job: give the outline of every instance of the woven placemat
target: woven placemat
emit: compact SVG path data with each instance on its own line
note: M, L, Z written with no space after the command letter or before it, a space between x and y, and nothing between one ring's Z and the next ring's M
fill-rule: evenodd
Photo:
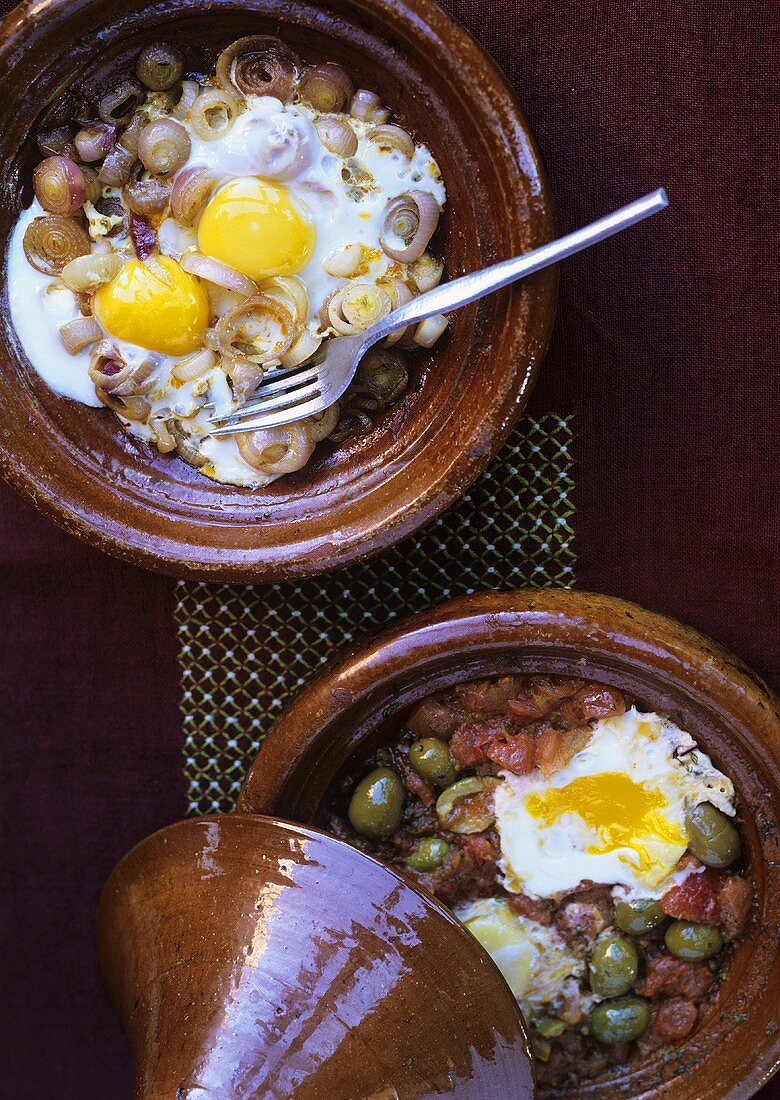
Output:
M386 626L392 619L425 609L452 596L487 588L568 585L574 580L571 420L549 415L537 420L523 419L493 464L463 498L425 529L381 556L331 575L270 586L248 586L179 582L176 587L176 618L179 633L186 773L191 814L231 810L247 769L263 737L292 694L341 648Z

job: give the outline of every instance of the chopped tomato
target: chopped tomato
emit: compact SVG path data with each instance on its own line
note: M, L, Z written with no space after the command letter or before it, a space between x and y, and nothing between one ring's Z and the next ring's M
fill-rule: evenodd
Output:
M680 885L673 887L664 894L661 900L661 908L666 915L682 920L716 925L720 922L719 879L709 870L698 873L689 874Z

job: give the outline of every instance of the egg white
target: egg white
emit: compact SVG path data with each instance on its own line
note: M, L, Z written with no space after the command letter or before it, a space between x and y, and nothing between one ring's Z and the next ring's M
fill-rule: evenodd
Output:
M395 151L381 150L368 140L369 128L357 120L352 120L360 143L354 158L368 171L369 187L355 200L341 174L346 162L321 145L313 125L315 113L302 104L284 104L271 97L249 97L245 109L225 136L213 142L201 141L190 127L191 151L185 167L202 165L211 169L222 181L256 174L258 121L297 129L308 152L306 165L297 176L282 183L316 228L315 248L300 276L307 288L310 306L309 327L316 332L320 307L329 294L347 281L326 274L321 263L335 249L356 241L377 254L360 278L371 283L385 275L393 263L382 253L379 241L387 201L410 189L428 190L443 206L447 197L437 165L426 146L417 145L411 161ZM10 240L7 262L10 314L19 342L34 369L54 392L95 408L101 405L89 376L90 349L71 356L60 343L59 325L80 316L77 297L52 278L37 271L25 258L22 241L28 224L45 213L36 200L19 217ZM209 439L210 415L229 412L235 406L222 369L216 368L200 381L200 398L206 397L206 407L188 421L188 428L206 441L201 446L211 466L206 471L218 481L256 488L271 481L243 461L233 438ZM152 352L106 334L127 362L155 361L155 387L149 396L153 410L192 406L192 383L185 387L171 385L171 372L177 359ZM185 230L169 218L158 229L159 251L178 260L187 251L197 248L197 227ZM128 258L133 257L132 243L106 237L110 225L95 209L87 210L89 230L97 251L111 249ZM120 420L131 433L153 443L154 435L144 422ZM152 104L152 115L162 113Z
M640 713L635 707L624 714L596 722L590 742L548 781L537 771L521 777L504 771L495 793L496 826L501 840L501 868L506 889L542 898L572 890L584 880L613 885L617 894L627 898L658 898L682 877L675 867L686 849L685 816L686 808L708 800L730 815L734 814L734 789L729 779L717 770L688 734L660 715ZM663 832L642 831L618 847L605 843L603 831L586 822L574 806L566 808L551 821L539 816L545 793L569 787L575 781L591 776L598 785L617 773L659 801ZM606 828L614 823L609 808Z
M554 1012L565 1004L569 1013L575 1005L583 1016L597 998L579 987L586 974L585 952L573 950L554 926L546 926L515 913L505 898L493 897L469 902L456 907L453 911L488 952L501 971L514 996L530 1016L544 1007Z

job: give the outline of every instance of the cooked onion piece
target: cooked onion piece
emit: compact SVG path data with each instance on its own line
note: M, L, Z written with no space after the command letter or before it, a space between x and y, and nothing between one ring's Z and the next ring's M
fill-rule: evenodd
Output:
M179 96L174 105L172 111L173 116L182 121L187 119L194 104L200 92L200 86L195 80L185 80L181 83Z
M311 144L305 131L292 119L285 120L278 118L259 118L251 124L250 139L256 155L255 168L256 174L266 179L279 180L288 180L297 177L311 164L312 158Z
M381 125L372 130L368 136L370 142L382 150L397 151L403 155L407 160L411 160L415 151L415 144L413 138L401 127L394 125Z
M177 223L186 227L192 226L197 218L216 185L217 181L208 168L195 166L185 168L177 175L173 185L170 199L171 213Z
M92 293L102 285L109 282L119 274L123 262L120 256L114 253L92 253L74 258L62 269L61 280L67 287L75 293Z
M154 175L171 175L185 164L190 154L191 148L190 136L181 124L170 118L161 118L147 124L139 135L137 153L145 168Z
M190 123L197 136L206 141L214 141L224 136L231 128L239 112L239 105L235 97L226 90L211 88L200 93L190 109Z
M310 68L300 80L298 90L302 100L310 105L317 111L324 113L334 113L341 112L349 101L353 93L353 84L345 70L336 63L328 62Z
M89 163L100 160L108 154L115 144L117 135L117 127L99 122L95 122L79 130L75 136L75 147L79 157L83 161Z
M288 351L281 356L281 365L285 368L296 366L304 362L316 353L323 341L323 337L312 333L308 329L304 329L293 342Z
M62 343L69 354L75 355L91 344L95 343L102 338L102 331L93 317L80 317L60 325L59 332Z
M125 203L133 213L146 217L158 215L162 213L168 205L171 193L171 183L155 179L130 182L124 188L122 194Z
M139 54L136 63L136 74L140 82L148 89L158 92L167 91L182 78L184 59L180 50L172 44L165 42L155 42L146 46Z
M88 375L97 389L111 396L124 398L140 396L148 393L154 383L152 376L156 363L151 357L137 364L128 364L113 345L108 340L102 340L92 352Z
M235 41L222 52L217 60L216 75L219 84L226 90L246 95L271 96L286 104L292 95L299 65L298 57L275 36L246 36Z
M365 390L375 399L384 405L390 404L401 396L408 387L408 371L404 360L398 352L392 352L382 348L375 348L368 351L359 365L356 380L358 387Z
M363 250L360 243L350 243L337 248L327 255L322 263L323 268L326 273L337 278L351 278L356 275L363 261Z
M383 106L378 95L365 89L360 89L355 93L350 106L350 113L353 117L365 122L380 124L386 123L390 116L390 111Z
M107 155L98 173L98 179L102 184L110 186L121 186L129 180L131 172L137 160L136 155L120 143L115 146Z
M401 263L411 263L421 257L437 227L440 215L439 205L433 195L425 191L415 190L403 194L390 201L386 210L383 229L380 238L380 243L387 256Z
M388 292L378 285L360 282L352 282L337 292L330 302L328 309L328 317L331 324L340 334L346 335L366 330L391 311L391 300Z
M296 327L305 324L308 318L309 305L308 292L304 283L301 279L295 276L276 276L264 282L263 287L263 293L268 296L273 297L289 307L294 316Z
M247 363L264 364L277 360L290 348L294 333L295 319L290 308L271 296L261 294L248 299L219 320L215 332L220 352L231 359Z
M255 283L246 276L225 264L197 252L187 252L182 257L180 265L183 270L189 273L242 295L247 298L256 295L258 289Z
M182 359L178 360L172 369L171 373L173 378L181 382L187 382L196 380L213 368L218 360L216 353L209 349L203 348Z
M309 436L314 443L320 442L328 437L336 428L340 415L340 407L338 401L323 411L303 421L307 429Z
M130 116L142 102L144 95L143 89L133 80L125 80L101 99L98 108L99 117L106 124L113 125L122 121Z
M57 215L49 215L35 219L27 228L23 240L23 246L26 257L33 267L47 275L59 275L69 262L79 256L86 255L90 250L90 239L81 225L73 219Z
M168 423L169 430L176 440L176 451L185 462L196 468L200 468L206 465L208 460L201 452L199 446L191 436L185 432L179 420L175 418Z
M230 378L235 398L241 403L247 401L256 391L265 372L264 368L260 364L242 362L224 359L223 364L224 370Z
M235 437L241 457L253 468L267 475L278 476L301 469L307 462L314 449L314 443L304 421L288 425L239 434Z
M391 312L412 301L413 295L407 284L400 278L383 279L381 284L390 296L391 302ZM408 325L391 333L385 340L385 346L390 347L399 341L408 330Z
M134 421L145 421L151 410L150 402L144 396L132 396L124 397L108 393L101 388L96 386L96 394L100 401L122 418Z
M66 156L51 156L40 162L33 171L33 188L40 205L49 213L67 217L76 213L86 200L86 185L82 169Z
M36 142L39 150L43 156L50 156L55 155L73 157L76 152L73 129L70 125L62 125L37 135Z
M84 166L81 170L85 181L85 202L93 204L99 200L102 194L102 186L99 181L97 171L92 168Z
M436 343L448 326L449 322L447 317L443 315L437 315L420 322L413 336L414 343L427 348L431 347Z
M418 290L422 293L435 288L440 282L443 274L444 266L442 261L430 253L425 252L420 258L409 265L408 270L409 275Z
M352 157L358 150L358 138L353 128L345 118L322 117L315 120L314 127L323 146L335 155L344 158Z
M155 443L161 454L170 453L176 449L177 441L170 429L169 425L173 415L171 409L162 409L149 417L148 424L155 437Z

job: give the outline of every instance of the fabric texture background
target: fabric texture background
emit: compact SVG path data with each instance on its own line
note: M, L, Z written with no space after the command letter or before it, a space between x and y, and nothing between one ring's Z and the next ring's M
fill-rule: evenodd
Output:
M447 0L447 7L485 44L510 77L537 138L556 196L563 231L664 183L673 206L646 224L567 262L562 270L559 312L551 347L528 411L532 417L574 415L576 584L633 599L705 630L780 685L780 482L777 440L778 271L777 267L780 8L773 0L688 0ZM5 487L0 487L0 621L3 625L2 777L3 1019L0 1042L2 1097L129 1100L133 1091L124 1039L102 992L94 954L94 918L100 889L115 862L140 838L186 813L173 582L119 565L66 537ZM3 95L14 95L13 73L1 73Z

